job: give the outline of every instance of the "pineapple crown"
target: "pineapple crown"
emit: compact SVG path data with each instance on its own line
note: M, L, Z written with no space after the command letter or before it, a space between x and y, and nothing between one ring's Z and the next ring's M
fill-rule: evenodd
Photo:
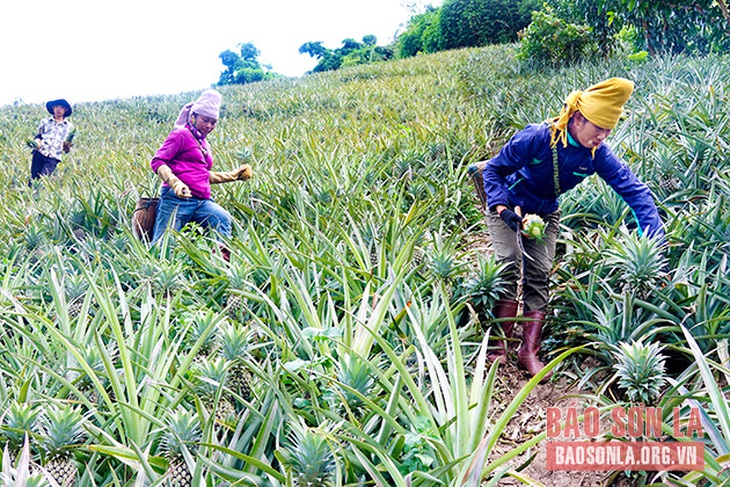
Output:
M223 358L230 361L237 361L243 356L244 356L248 348L248 342L249 342L247 330L242 326L237 326L234 324L229 324L228 326L224 327L219 336L220 348L220 353Z
M195 389L198 394L202 396L208 396L215 395L219 389L225 386L228 370L230 363L223 358L218 357L205 360L198 362L191 368L192 380Z
M629 343L621 342L614 353L617 363L613 366L617 371L619 387L626 390L629 400L633 402L641 402L645 404L650 404L661 394L661 389L666 382L665 371L665 358L661 353L664 347L658 343L643 344L640 340Z
M166 427L161 440L160 447L163 454L170 460L182 457L184 448L194 454L197 452L202 436L202 430L200 422L198 418L193 412L183 409L179 409L169 414L165 424Z
M4 443L8 444L12 450L18 450L23 444L25 436L33 433L37 428L40 410L34 403L20 402L13 402L3 415L2 424L0 427L0 436Z
M341 385L337 386L350 408L361 407L363 403L360 397L350 390L353 390L366 397L369 395L374 384L374 380L373 375L367 363L363 360L355 356L351 356L342 362L337 373L338 380Z
M232 289L241 290L244 288L247 281L250 273L249 269L240 264L236 264L227 272L227 276L229 287Z
M282 461L290 470L296 481L296 485L308 486L322 486L331 485L331 479L336 466L336 459L325 435L319 433L303 424L295 424L289 437L289 445L284 449L279 451Z
M209 355L213 350L215 346L215 336L210 329L213 320L216 319L216 315L209 311L193 313L186 312L182 315L180 321L182 325L188 329L185 341L190 349L198 342L202 340L199 349L198 354L203 355Z
M74 300L80 297L85 294L88 288L88 284L85 279L84 275L74 275L69 275L65 283L65 289L69 299L69 302Z
M85 441L86 437L85 423L86 419L78 408L67 405L54 405L47 409L41 419L42 431L41 442L41 446L49 458L66 457L70 456L72 449L77 447Z

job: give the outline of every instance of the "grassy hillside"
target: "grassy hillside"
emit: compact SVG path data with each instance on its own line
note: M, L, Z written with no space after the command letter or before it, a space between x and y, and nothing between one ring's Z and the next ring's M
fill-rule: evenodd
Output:
M473 251L472 238L486 232L466 169L470 163L487 158L519 127L555 115L567 93L610 76L625 76L637 82L626 120L612 135L609 143L655 191L668 227L670 248L661 254L656 245L631 235L633 220L624 204L599 180L589 180L561 200L563 228L554 281L549 352L560 374L595 392L585 403L620 404L630 399L668 408L683 404L678 390L696 393L706 413L706 485L718 485L730 435L730 416L723 390L729 321L727 255L729 238L730 59L661 59L638 65L618 60L561 71L535 72L519 67L510 46L442 53L302 78L222 88L225 109L211 139L217 169L230 169L245 161L254 166L254 180L214 187L214 198L235 217L231 264L222 261L209 234L190 227L151 250L131 236L130 221L138 197L156 195L160 186L148 163L170 130L181 106L198 94L76 104L72 121L77 126L76 147L53 176L34 189L26 186L30 156L26 144L46 110L36 105L0 108L0 219L2 335L0 339L0 438L15 458L30 431L29 458L46 466L73 460L79 468L78 485L129 485L138 478L154 486L172 478L219 485L472 485L507 474L504 456L478 469L533 382L505 410L494 402L496 369L484 364L485 334L501 280L493 258ZM544 433L527 438L508 455L516 455L544 440ZM667 257L673 272L664 277L659 264ZM684 479L693 484L702 475L691 473ZM664 472L662 480L685 475Z

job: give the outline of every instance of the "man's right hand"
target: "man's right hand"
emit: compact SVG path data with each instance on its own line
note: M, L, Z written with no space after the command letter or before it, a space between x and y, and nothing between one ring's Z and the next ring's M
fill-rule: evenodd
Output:
M499 214L500 218L514 231L517 232L521 230L522 226L522 218L516 213L508 208L504 208Z

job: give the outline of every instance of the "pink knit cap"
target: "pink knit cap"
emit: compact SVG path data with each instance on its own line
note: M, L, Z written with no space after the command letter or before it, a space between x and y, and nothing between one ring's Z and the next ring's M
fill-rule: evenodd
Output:
M182 109L174 125L175 128L183 128L188 121L192 113L216 119L216 121L219 117L222 98L220 93L212 88L203 92L195 102L187 103Z

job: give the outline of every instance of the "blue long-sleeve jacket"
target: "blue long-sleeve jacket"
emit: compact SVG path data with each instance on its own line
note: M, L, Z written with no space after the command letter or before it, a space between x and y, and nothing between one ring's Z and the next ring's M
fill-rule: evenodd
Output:
M553 167L553 154L550 145L550 128L546 123L529 125L512 137L494 158L490 159L483 171L483 178L488 207L493 210L498 204L510 207L520 206L524 214L545 214L558 210L558 199L555 189ZM643 232L649 236L664 237L664 230L651 192L647 186L636 177L626 164L622 163L605 142L597 148L593 157L592 150L570 142L566 148L558 142L559 180L560 193L564 193L573 188L590 175L597 174L619 194L633 211Z

